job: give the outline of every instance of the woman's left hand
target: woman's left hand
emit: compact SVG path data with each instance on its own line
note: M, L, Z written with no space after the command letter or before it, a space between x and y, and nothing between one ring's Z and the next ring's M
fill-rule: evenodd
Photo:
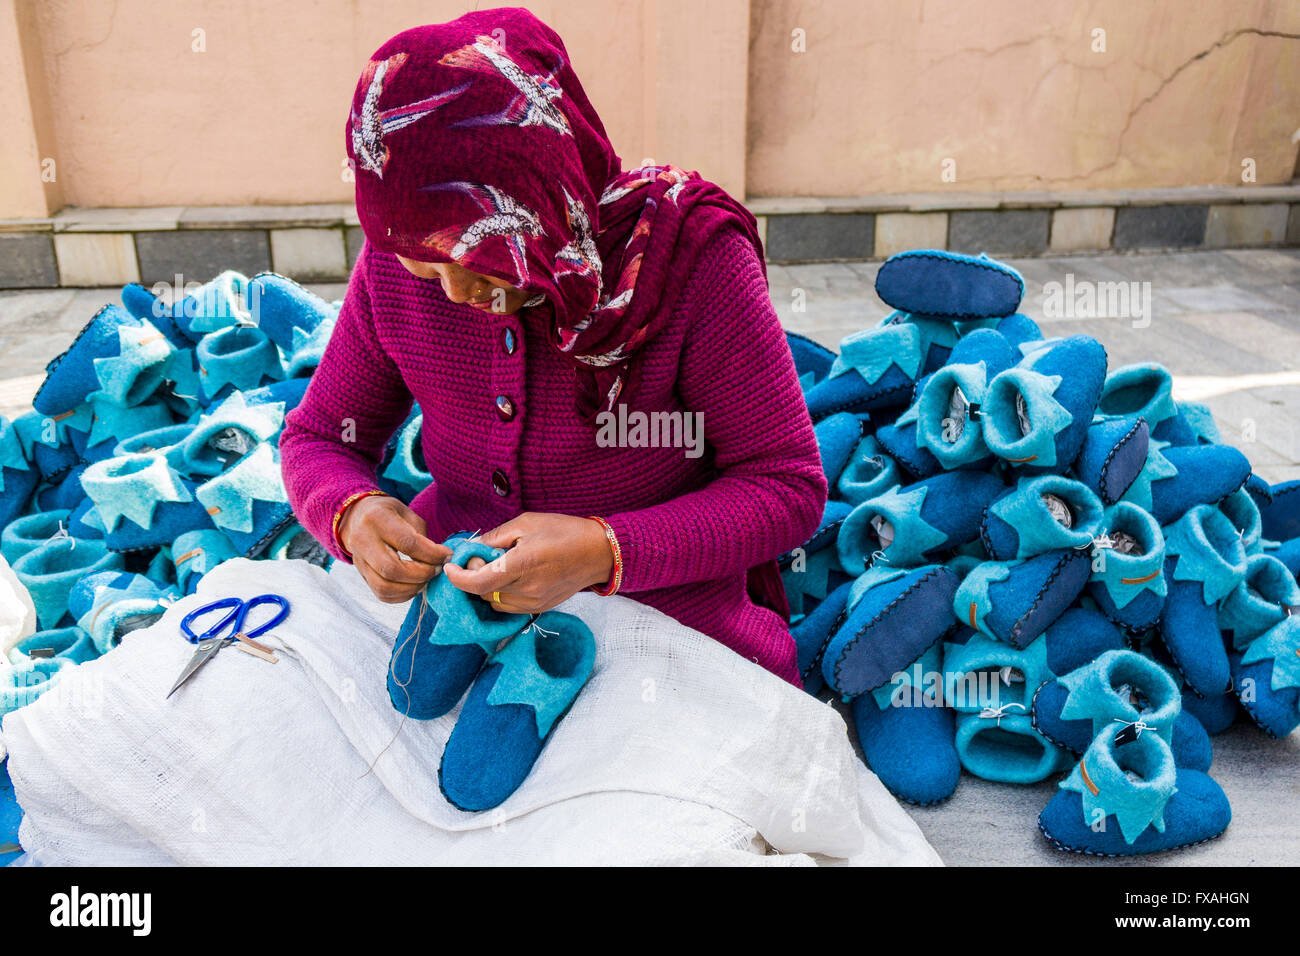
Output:
M539 613L553 608L579 591L594 585L603 587L609 580L613 566L613 554L603 526L595 520L560 514L527 512L479 536L479 540L492 547L507 549L505 554L489 563L473 557L463 569L447 562L442 569L453 586L489 600L495 610L513 613Z

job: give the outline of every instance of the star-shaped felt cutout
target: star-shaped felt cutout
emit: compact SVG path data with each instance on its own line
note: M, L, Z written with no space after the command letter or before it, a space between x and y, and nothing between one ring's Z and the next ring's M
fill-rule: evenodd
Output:
M22 442L16 430L10 422L0 416L0 469L7 468L14 470L28 470L31 466L24 453ZM3 476L0 470L0 489L3 489Z
M540 641L581 640L581 636L542 632L542 625L535 623L515 637L491 658L491 664L500 664L502 668L487 698L487 704L495 706L510 703L528 706L534 710L538 737L543 740L555 722L570 705L590 675L591 661L594 657L594 647L578 652L586 659L585 666L579 665L569 677L555 677L545 672L537 662L536 643Z
M270 444L260 444L225 473L210 480L198 488L197 495L200 501L208 510L217 526L245 533L253 531L253 500L287 503L287 493L284 487L277 458Z
M162 365L168 361L175 350L173 345L150 323L141 319L139 325L122 324L117 327L119 351L117 356L94 358L93 363L96 376L104 393L119 404L125 404L132 386L143 371Z
M275 434L282 426L285 414L285 402L273 402L249 404L241 391L234 391L218 405L200 416L199 428L214 422L223 427L238 427L259 441L265 441Z
M903 321L879 326L850 335L840 342L841 351L835 360L830 375L835 376L855 370L868 384L875 384L894 364L910 378L916 379L925 355L922 330L915 322Z
M894 565L911 565L920 563L927 552L945 545L948 541L948 536L927 522L921 515L929 489L923 486L908 489L898 485L870 500L870 505L893 524L895 536L889 546L883 549L887 561Z
M93 417L87 445L92 447L109 440L119 441L148 431L172 425L172 417L164 406L154 403L124 407L103 399L92 400Z
M1056 465L1056 436L1071 424L1072 418L1070 413L1054 396L1064 380L1061 376L1049 376L1034 372L1015 369L1006 374L1016 375L1028 407L1031 430L1024 458L1031 459L1034 466L1051 467Z
M260 386L264 379L281 380L285 376L277 346L264 338L250 347L242 342L236 357L222 356L220 360L214 361L215 356L210 356L206 365L199 366L205 394L211 396L217 395L226 385L231 385L236 390L252 389ZM217 334L224 335L246 334L250 331L259 336L265 336L260 330L228 329Z
M100 518L107 529L114 528L120 518L127 518L142 528L151 528L155 508L162 503L183 503L193 500L190 493L161 456L149 456L144 466L124 479L108 476L108 468L123 459L110 459L90 466L82 476L82 485L93 500Z
M1176 789L1172 782L1173 774L1167 787L1137 787L1130 785L1121 770L1116 777L1103 773L1093 757L1094 752L1091 748L1058 787L1079 793L1082 799L1085 823L1090 825L1111 815L1117 817L1124 840L1131 845L1150 825L1163 834L1165 829L1164 808Z
M174 396L180 399L193 409L200 407L200 375L194 349L178 349L173 355L166 368L164 378L172 383L167 389Z
M1242 658L1242 664L1251 664L1272 659L1271 689L1277 691L1285 688L1300 687L1300 615L1290 615L1253 641Z
M1161 453L1164 448L1169 447L1170 442L1160 441L1152 437L1149 441L1147 459L1137 478L1121 498L1121 500L1129 501L1148 511L1152 508L1152 483L1177 476L1178 469Z

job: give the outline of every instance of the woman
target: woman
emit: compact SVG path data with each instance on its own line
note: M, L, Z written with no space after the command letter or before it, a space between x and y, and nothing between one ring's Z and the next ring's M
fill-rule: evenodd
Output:
M555 33L523 9L475 11L449 23L408 30L385 43L371 59L355 92L346 133L365 244L357 260L334 334L302 404L289 415L280 445L286 486L299 520L338 558L352 561L380 600L407 602L441 571L450 549L436 543L461 530L481 530L485 543L510 550L503 560L445 569L451 583L505 611L538 613L587 588L631 596L695 628L796 685L800 684L775 557L812 535L828 492L790 353L770 301L755 218L719 187L669 165L624 171ZM408 506L377 491L375 475L386 442L407 417L414 399L423 413L422 451L434 481ZM703 447L687 444L693 423L703 423ZM680 441L657 441L666 423ZM637 429L637 412L652 424Z

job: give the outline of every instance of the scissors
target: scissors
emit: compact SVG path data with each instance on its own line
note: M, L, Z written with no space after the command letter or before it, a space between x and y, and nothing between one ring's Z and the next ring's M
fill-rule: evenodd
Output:
M182 636L196 647L193 655L166 696L168 698L214 657L224 647L237 641L242 642L261 652L256 656L270 655L270 649L255 643L253 639L273 629L289 615L290 605L286 598L274 594L262 594L245 601L239 598L223 598L204 605L187 614L181 622ZM269 620L250 629L245 628L248 615L253 608L262 605L276 605L280 609ZM219 610L227 612L200 634L196 634L192 627L199 618ZM231 625L230 634L223 633Z

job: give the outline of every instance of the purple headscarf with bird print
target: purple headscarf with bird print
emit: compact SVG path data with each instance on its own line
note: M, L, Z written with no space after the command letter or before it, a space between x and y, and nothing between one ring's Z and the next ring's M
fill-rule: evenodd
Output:
M355 173L357 214L369 245L381 251L425 262L453 262L533 293L528 306L553 310L553 345L579 368L577 407L587 417L627 399L633 356L665 323L699 253L718 230L734 224L763 252L753 214L718 186L672 165L649 165L625 172L554 31L523 8L475 11L450 22L411 29L391 38L371 58L355 92L347 129L348 155Z

